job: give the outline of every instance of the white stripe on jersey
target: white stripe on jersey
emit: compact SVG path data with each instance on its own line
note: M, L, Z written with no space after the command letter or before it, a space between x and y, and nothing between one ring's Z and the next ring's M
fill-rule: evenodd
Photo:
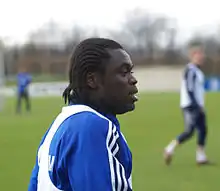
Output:
M106 145L108 152L108 156L110 168L111 178L112 187L113 191L115 191L115 174L114 169L113 158L111 152L111 151L108 146L110 139L112 135L112 125L109 121L109 128L106 140Z
M114 148L112 155L115 156L119 150L119 147L117 143L115 150Z
M120 164L116 162L116 170L118 181L118 186L117 191L121 191L122 185L122 181L120 171Z
M125 171L124 168L119 162L116 158L115 156L117 153L119 149L119 148L116 141L119 137L119 135L117 131L116 132L116 127L111 123L113 122L109 122L109 128L107 137L106 141L106 145L107 147L109 160L110 170L111 175L112 187L113 191L122 191L122 187L123 189L123 191L127 191L129 187L128 188L128 183L125 175ZM116 143L116 147L112 153L112 147L113 149ZM117 185L116 183L117 181ZM108 146L109 145L111 146Z
M112 133L113 139L109 147L112 152L113 147L115 146L116 142L119 137L119 135L116 131L116 127L114 125L113 131L113 135Z

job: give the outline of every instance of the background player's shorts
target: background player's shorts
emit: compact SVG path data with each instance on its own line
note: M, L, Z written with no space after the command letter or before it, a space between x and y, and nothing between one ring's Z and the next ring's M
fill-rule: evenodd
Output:
M190 109L186 108L188 109L183 109L184 123L186 132L187 131L191 131L195 129L195 128L200 129L202 129L206 128L206 116L204 112L200 110L194 110Z

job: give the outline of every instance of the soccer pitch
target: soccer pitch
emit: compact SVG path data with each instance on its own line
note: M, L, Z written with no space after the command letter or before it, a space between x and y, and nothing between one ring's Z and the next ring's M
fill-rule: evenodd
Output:
M215 191L219 189L220 185L220 154L219 150L220 130L220 119L218 119L220 111L220 94L216 93L208 94L207 99L208 127L209 125L207 153L209 157L217 165L200 167L195 164L195 146L196 137L177 150L174 160L171 166L167 167L164 163L162 158L163 150L170 140L183 130L183 121L179 107L179 99L178 94L165 93L157 94L141 94L140 99L135 111L120 117L121 127L133 153L133 190L138 191ZM6 108L4 112L0 114L0 185L2 191L22 191L27 190L30 175L35 161L36 151L40 140L54 118L58 113L63 103L62 98L39 98L33 100L31 114L24 113L20 116L15 115L14 107L15 103L15 99L7 99Z

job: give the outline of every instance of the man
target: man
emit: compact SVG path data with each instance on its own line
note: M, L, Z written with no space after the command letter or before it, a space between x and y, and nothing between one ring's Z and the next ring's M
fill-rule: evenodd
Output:
M22 67L19 72L17 76L17 103L16 112L19 113L21 112L21 106L23 98L26 103L26 109L29 113L30 111L30 100L29 95L28 88L32 80L32 77L27 73L25 68L23 67Z
M204 75L200 68L202 66L204 59L204 50L201 44L197 42L193 42L189 47L189 51L190 63L186 66L183 77L181 89L180 101L180 105L182 109L184 117L185 127L185 131L181 134L174 140L165 148L165 160L168 165L171 161L172 157L177 146L178 146L191 138L193 134L195 129L197 130L198 134L197 147L196 156L196 160L198 164L207 164L208 162L204 149L205 147L207 133L206 118L204 107Z
M39 147L36 162L31 178L29 186L29 191L53 191L57 190L70 191L132 191L131 179L132 167L132 157L128 146L120 130L120 125L115 115L122 114L134 110L135 106L137 89L136 85L137 81L132 74L133 65L129 55L122 47L122 46L113 40L100 38L90 38L81 42L76 48L70 59L69 84L63 95L69 106L64 107L43 138Z

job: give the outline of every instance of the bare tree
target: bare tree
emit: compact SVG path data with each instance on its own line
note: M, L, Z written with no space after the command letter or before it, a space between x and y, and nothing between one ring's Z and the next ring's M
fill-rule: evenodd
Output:
M60 25L52 20L43 25L42 27L30 33L28 39L29 43L42 46L56 46L57 48L61 48L64 46L64 42L67 35L68 37L68 31L67 31L60 27Z
M81 27L77 25L74 25L71 30L70 34L67 37L66 35L65 42L65 49L68 53L71 52L72 52L72 51L80 41L84 38L86 34L85 29L84 29Z
M177 29L175 28L169 28L171 29L167 30L166 34L167 42L167 46L165 48L164 60L165 64L171 65L169 64L175 65L183 63L179 60L182 58L180 51L177 49L176 45L176 41Z
M156 53L160 46L160 39L161 35L167 28L167 22L168 22L167 18L163 17L157 17L149 14L143 10L136 10L128 13L125 22L123 26L123 35L127 36L128 42L130 42L132 47L136 47L135 48L139 54L139 56L144 56L149 58L154 59Z

